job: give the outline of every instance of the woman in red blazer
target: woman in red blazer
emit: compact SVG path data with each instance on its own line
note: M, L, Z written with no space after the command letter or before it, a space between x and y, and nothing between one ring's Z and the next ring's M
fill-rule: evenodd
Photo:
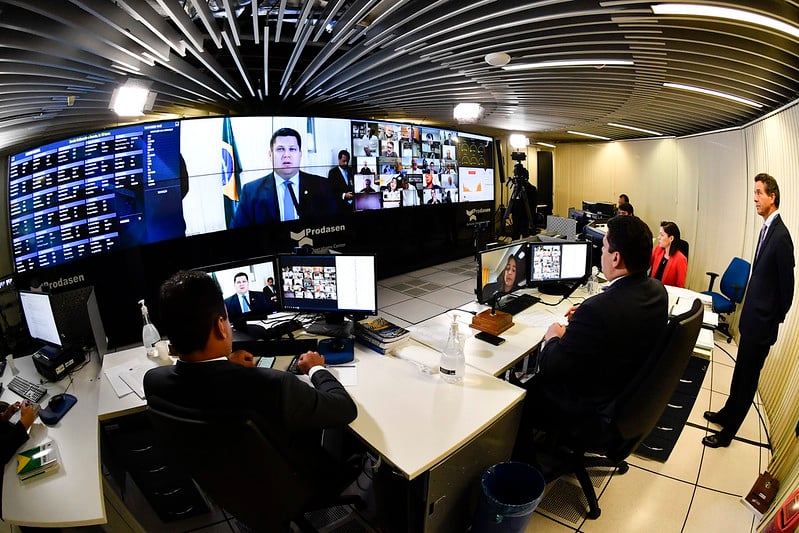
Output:
M650 263L651 271L651 277L661 280L664 285L684 287L687 273L687 258L678 248L681 241L679 228L674 222L663 221L660 228L657 245L653 250Z

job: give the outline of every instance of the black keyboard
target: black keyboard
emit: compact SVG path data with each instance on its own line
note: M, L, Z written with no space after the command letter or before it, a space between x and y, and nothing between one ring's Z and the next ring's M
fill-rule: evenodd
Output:
M498 306L498 309L511 315L515 315L521 312L540 301L540 298L527 294L521 294L514 298L507 298L507 302L502 302L501 306Z
M8 389L22 397L33 402L39 402L46 393L47 389L40 385L30 382L19 376L15 376L8 384Z
M298 366L299 354L292 359L287 369L287 372L292 373L298 375L302 374L302 373Z

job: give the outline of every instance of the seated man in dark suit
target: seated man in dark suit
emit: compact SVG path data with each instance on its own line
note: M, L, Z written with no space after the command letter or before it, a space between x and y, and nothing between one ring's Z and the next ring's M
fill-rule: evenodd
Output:
M570 309L567 314L568 327L556 322L547 329L544 343L537 356L533 377L524 384L527 391L522 424L514 453L521 459L530 451L530 428L548 431L570 430L590 424L599 417L637 372L666 326L668 317L668 296L662 284L647 275L652 246L652 235L647 225L636 216L618 216L608 220L608 230L603 242L601 261L602 271L609 282L604 291L588 298L581 304Z
M234 277L235 293L224 300L228 315L231 319L235 319L245 313L250 312L262 314L276 312L276 304L272 301L267 299L263 292L249 291L249 279L247 273L243 272L237 272Z
M300 171L301 157L301 138L298 132L289 128L282 128L274 132L270 141L270 155L274 171L266 176L244 185L241 192L241 198L234 215L232 227L239 228L254 224L292 220L303 218L321 217L338 214L340 204L333 189L325 178Z
M324 366L324 357L316 352L306 352L299 357L298 365L301 372L308 375L313 386L304 383L294 374L273 369L254 367L252 354L240 350L232 352L233 334L219 286L208 274L196 271L176 273L161 286L160 295L161 326L169 339L171 352L178 354L179 359L175 365L162 366L148 370L143 382L146 398L154 396L185 408L207 411L255 412L264 427L259 427L284 454L290 457L294 468L319 481L320 490L340 490L354 478L350 470L341 466L320 447L321 430L328 428L342 428L357 417L357 408L347 391ZM230 449L219 453L233 453Z

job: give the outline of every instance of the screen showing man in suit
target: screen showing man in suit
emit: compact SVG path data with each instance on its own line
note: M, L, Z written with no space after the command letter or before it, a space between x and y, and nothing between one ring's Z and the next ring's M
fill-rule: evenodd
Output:
M270 222L289 221L302 218L321 217L338 214L340 205L336 198L336 192L327 179L300 170L302 158L302 139L299 132L291 128L280 128L274 132L270 140L270 148L269 152L273 172L264 177L248 183L242 188L241 197L234 216L232 227L236 228Z
M760 372L771 347L776 341L779 327L791 306L794 289L794 250L791 236L779 213L780 193L776 179L762 172L754 177L754 201L757 213L764 221L757 243L749 281L739 320L740 340L728 398L723 408L719 412L706 411L703 418L724 428L717 433L704 437L702 442L705 446L714 448L729 446L743 422L751 406L757 390Z
M239 272L234 275L234 280L235 293L224 300L230 318L234 319L246 313L257 313L261 314L271 312L275 305L261 292L250 292L249 287L250 282L247 272Z

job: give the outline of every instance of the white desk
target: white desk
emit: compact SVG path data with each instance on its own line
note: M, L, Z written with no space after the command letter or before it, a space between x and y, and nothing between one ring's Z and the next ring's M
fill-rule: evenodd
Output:
M3 483L3 520L12 524L29 526L50 527L56 526L67 527L106 523L100 466L97 414L97 397L99 365L94 354L94 359L72 375L72 386L68 377L54 384L47 384L48 393L42 400L43 408L52 396L66 390L78 398L77 402L55 426L47 427L37 419L30 431L30 437L20 449L26 449L49 439L55 440L59 449L61 465L58 471L23 482L16 476L16 459L12 458L5 467ZM38 382L40 378L34 366L31 356L14 359L14 364L20 371L20 375L30 381ZM17 395L6 388L1 399L10 403L22 400ZM4 383L12 378L11 368L7 368L3 378Z
M101 421L130 414L144 410L146 402L132 391L121 397L117 396L106 373L115 368L133 363L150 365L154 367L160 364L157 360L149 359L143 346L139 346L113 353L106 354L104 358L100 377L97 416Z

